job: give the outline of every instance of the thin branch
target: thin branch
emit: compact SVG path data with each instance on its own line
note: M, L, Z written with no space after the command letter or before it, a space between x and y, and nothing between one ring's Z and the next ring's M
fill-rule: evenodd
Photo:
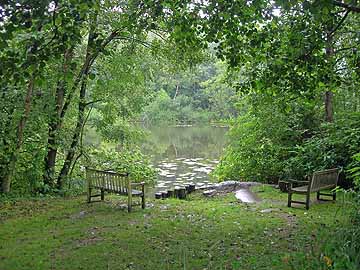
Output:
M350 12L350 10L347 10L345 14L342 18L338 24L329 34L329 36L332 36L339 28L344 22Z
M339 72L340 71L350 69L347 67L341 67L343 68L339 68L335 70L335 72Z
M359 7L352 5L344 3L340 1L333 1L334 5L340 7L342 7L353 12L360 13L360 7Z
M334 52L335 54L340 52L343 51L349 50L356 49L355 47L343 47L345 48L341 48L337 50Z
M56 13L58 5L58 1L55 1L54 4L55 5L54 9L52 13L52 22L54 29L54 34L53 36L45 45L41 47L38 51L42 51L44 49L57 38L58 34L58 28L56 24Z
M335 64L336 65L340 62L345 58L346 58L346 55L344 55L336 59Z
M92 111L93 107L94 106L92 106L89 111L85 119L81 128L80 139L80 152L73 162L72 167L69 174L71 176L75 167L77 162L82 155L85 155L85 158L86 156L83 147L83 137L84 129L86 122L87 122L90 115Z
M93 104L99 102L103 101L103 99L99 99L97 100L96 100L86 103L85 106L88 106Z
M115 40L129 40L133 42L135 41L139 43L145 47L150 48L153 46L149 43L140 39L139 39L132 37L127 37L123 36L121 37L116 37Z
M149 31L152 33L164 41L165 41L165 38L161 35L155 31Z

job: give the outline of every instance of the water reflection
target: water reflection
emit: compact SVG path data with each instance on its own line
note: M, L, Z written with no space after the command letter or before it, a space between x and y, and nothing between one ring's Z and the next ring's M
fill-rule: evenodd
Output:
M209 174L216 165L225 145L225 134L228 128L220 127L208 126L198 127L148 127L149 135L145 142L141 146L144 152L151 156L153 164L158 170L158 179L155 187L156 191L165 190L176 186L180 186L190 182L195 183L197 187L202 187L208 185L211 181Z

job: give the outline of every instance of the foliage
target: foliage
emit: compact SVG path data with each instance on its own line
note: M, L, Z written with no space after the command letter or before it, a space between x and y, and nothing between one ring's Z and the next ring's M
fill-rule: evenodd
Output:
M114 149L103 147L99 149L93 149L89 154L90 164L88 160L84 160L84 166L90 165L95 168L102 170L112 170L116 172L125 173L129 173L131 178L135 182L141 182L152 183L155 179L155 175L156 171L152 168L149 161L141 152L138 148L122 146L121 148L116 150Z
M64 184L76 162L83 153L82 139L86 123L92 110L101 114L97 128L104 127L104 134L114 139L116 132L109 132L109 125L134 118L147 103L149 90L146 85L151 77L152 64L161 61L155 57L160 48L164 48L161 59L170 55L171 49L176 49L177 53L173 59L179 57L183 64L201 58L200 48L192 48L190 44L179 49L171 37L175 31L168 24L175 22L180 12L171 1L142 4L137 1L116 2L112 1L87 1L81 0L65 1L31 1L5 2L0 5L0 58L2 65L0 72L1 83L0 158L0 175L1 191L7 193L13 188L21 192L34 191L38 188L45 190L57 190L65 188ZM28 151L36 151L36 158L31 160ZM169 18L168 9L175 11Z
M235 121L229 132L229 144L221 160L214 173L220 180L231 179L241 179L247 181L275 182L284 174L284 163L290 156L291 150L296 144L301 142L304 137L309 136L309 131L317 120L316 114L311 113L314 109L314 105L306 102L288 102L284 111L282 98L278 104L275 99L269 100L266 96L262 97L255 97L249 96L245 100L249 105L253 104L239 117Z
M166 67L157 70L154 75L156 79L150 84L150 88L156 93L152 102L144 111L142 118L145 121L151 123L157 123L161 122L168 123L180 122L184 123L197 123L215 121L228 120L236 116L236 111L235 106L237 98L234 88L227 85L226 78L226 68L225 64L210 57L210 60L206 59L203 63L184 70L179 70L175 72Z
M358 153L353 156L353 159L350 165L349 166L349 172L354 181L355 184L358 189L360 188L360 153Z
M198 108L194 108L191 102L191 98L187 96L183 95L178 95L175 99L171 99L167 93L163 90L160 90L156 95L153 101L149 106L145 108L142 118L143 121L147 123L200 123L209 122L210 117L210 113L204 110Z
M289 178L302 179L311 174L315 171L334 167L349 168L353 165L351 157L356 154L360 146L359 113L346 114L333 123L311 126L317 118L310 120L308 115L299 115L292 118L280 111L275 111L274 108L261 107L261 111L255 115L250 112L244 116L239 118L230 131L230 143L215 173L221 179L237 179L273 182L283 178ZM349 179L345 186L351 185ZM307 121L301 124L301 118Z
M244 94L250 97L245 119L242 113L230 134L231 141L224 158L216 172L221 179L230 178L255 179L262 181L292 176L303 177L314 169L332 166L349 166L350 157L356 152L352 149L358 147L358 134L350 127L346 127L346 118L341 113L358 111L359 97L357 93L359 78L359 44L357 34L359 24L353 24L359 19L359 9L346 4L339 5L339 1L277 1L273 4L269 1L257 1L246 4L240 1L218 4L214 2L208 5L205 12L209 17L202 28L213 29L205 34L205 39L215 43L218 57L224 59L233 68L229 75L233 78L232 83ZM268 104L263 104L264 96L274 100L275 114L282 114L272 117L264 114L269 113ZM320 126L322 109L326 122L344 121L327 128ZM293 116L288 112L293 112L295 108L301 108L300 115ZM305 124L308 118L315 121L310 125ZM265 112L253 114L256 109ZM347 142L340 142L344 135ZM273 125L266 123L274 121ZM311 106L304 106L305 102Z
M311 175L313 171L329 168L338 167L347 169L353 166L352 160L352 156L355 155L360 147L360 130L359 113L345 114L342 119L338 119L335 123L325 124L318 130L314 136L306 140L300 145L296 145L291 151L290 157L285 163L285 174L300 178L307 175Z

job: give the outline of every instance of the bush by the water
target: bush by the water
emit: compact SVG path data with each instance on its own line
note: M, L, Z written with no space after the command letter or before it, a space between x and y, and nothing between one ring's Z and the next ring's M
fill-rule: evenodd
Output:
M215 173L221 179L239 179L252 181L273 182L283 178L290 178L300 179L310 175L315 171L335 167L339 167L347 170L355 166L355 161L353 157L360 148L360 117L359 113L344 114L333 123L318 125L313 124L318 122L316 116L309 120L309 115L302 115L302 119L290 118L285 114L270 108L267 110L263 109L259 114L249 113L239 118L230 131L230 143Z
M90 155L90 163L92 167L97 169L104 170L112 170L118 172L128 172L131 178L134 182L140 182L153 183L155 179L156 171L152 166L148 158L140 151L138 147L132 146L131 148L123 146L119 149L111 149L103 147L99 149L93 149Z

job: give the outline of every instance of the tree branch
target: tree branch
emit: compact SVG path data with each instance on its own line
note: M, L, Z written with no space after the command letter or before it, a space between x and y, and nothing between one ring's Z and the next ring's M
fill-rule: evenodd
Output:
M93 104L99 102L103 101L103 99L99 99L97 100L91 101L85 104L85 106L88 106Z
M139 43L145 47L150 48L153 46L149 43L140 39L139 39L132 37L120 36L122 37L117 37L114 39L119 40L126 40L135 41Z
M160 34L155 31L149 31L152 33L164 41L165 41L165 38Z
M343 67L336 69L335 72L336 73L340 71L346 70L350 68L347 67Z
M335 51L334 54L339 53L339 52L348 50L357 49L354 47L343 47L345 48L341 48Z
M350 10L347 10L345 14L342 18L338 24L329 34L329 36L332 36L339 28L344 22L350 12Z
M340 1L333 1L333 3L335 6L342 7L348 10L348 11L357 12L355 13L360 13L360 7L359 7L352 5L344 3Z
M58 1L54 1L54 9L52 13L52 22L54 29L54 34L52 38L44 45L37 51L40 51L44 49L57 38L58 34L58 28L56 24L56 13L58 5Z
M103 42L100 47L95 52L91 54L90 51L89 46L87 53L85 61L72 87L70 92L67 97L61 112L60 118L63 119L72 99L73 94L78 86L83 77L88 71L99 54L119 33L120 30L114 30ZM95 32L95 26L93 30L89 30Z

